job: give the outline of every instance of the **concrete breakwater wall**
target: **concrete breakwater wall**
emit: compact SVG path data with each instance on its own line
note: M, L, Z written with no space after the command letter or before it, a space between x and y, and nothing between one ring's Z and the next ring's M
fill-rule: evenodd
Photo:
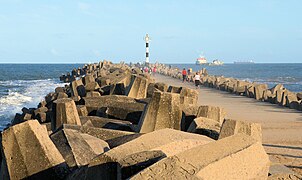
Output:
M47 95L36 108L22 108L23 114L17 114L11 125L1 133L0 174L0 179L148 179L263 179L287 176L288 172L269 171L270 162L261 142L261 128L260 124L225 119L226 111L222 108L197 104L198 91L183 87L175 87L162 83L155 83L150 74L142 73L139 67L130 67L124 63L116 64L106 61L94 64L86 65L79 71L84 73L74 74L73 79L62 76L60 80L71 83L63 87L56 88L54 92Z
M282 84L278 84L269 89L267 84L261 84L253 82L239 80L239 79L221 76L209 75L206 69L202 69L199 73L201 76L201 84L206 87L213 88L223 91L225 91L242 96L247 96L245 97L253 98L257 100L270 103L275 104L297 110L302 111L302 92L298 93L292 92L285 88ZM158 64L158 73L180 79L182 79L181 70L176 68L170 68L163 64ZM188 79L193 82L193 77L196 72L192 72Z

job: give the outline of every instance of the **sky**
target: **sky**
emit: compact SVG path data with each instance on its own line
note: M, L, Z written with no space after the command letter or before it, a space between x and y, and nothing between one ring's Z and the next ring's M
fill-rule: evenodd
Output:
M139 0L86 1L64 0L40 1L26 0L0 0L0 63L80 63L95 62L105 59L115 62L136 62L145 60L145 46L144 37L147 32L151 38L150 47L150 62L158 61L165 63L194 63L199 56L204 55L209 61L219 59L227 63L244 60L252 60L259 63L302 63L302 0L255 0L251 1L245 0L176 0L172 1L162 0L143 1Z

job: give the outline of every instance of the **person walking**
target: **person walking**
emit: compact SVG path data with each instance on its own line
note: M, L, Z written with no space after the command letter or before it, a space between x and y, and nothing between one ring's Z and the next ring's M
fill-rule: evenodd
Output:
M194 78L196 89L198 89L200 84L200 76L198 72L196 72L196 76L195 74Z
M187 75L187 81L190 82L191 80L191 71L192 73L191 68L188 68Z
M153 74L155 77L156 70L156 66L154 66L153 69Z
M185 68L183 68L182 72L183 80L183 84L185 81L187 76L187 72Z

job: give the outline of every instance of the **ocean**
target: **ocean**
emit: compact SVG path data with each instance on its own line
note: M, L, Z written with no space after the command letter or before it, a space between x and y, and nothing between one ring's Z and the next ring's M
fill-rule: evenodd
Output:
M41 100L43 100L45 95L49 93L54 91L56 87L63 86L66 84L60 82L59 79L60 75L65 74L70 71L74 68L82 67L84 64L0 64L0 128L1 131L14 117L16 113L21 113L21 109L24 107L31 108L31 107L35 108Z
M0 130L2 130L14 117L16 113L21 113L21 109L25 107L29 108L37 106L40 101L44 99L44 96L50 92L53 92L56 87L66 85L59 81L59 76L71 71L74 68L82 67L84 64L0 64ZM281 83L288 89L291 91L298 92L302 91L302 63L298 64L226 64L222 66L205 66L208 69L209 74L214 75L223 75L226 77L232 77L253 82L266 83L271 87L276 84ZM180 68L191 68L196 71L202 68L203 66L192 64L173 64L172 66Z
M221 66L209 66L190 64L170 64L174 67L183 68L187 68L185 69L192 68L194 72L204 67L205 67L210 75L222 75L226 77L231 77L252 82L262 83L266 83L270 88L279 83L284 84L284 87L291 91L296 92L302 92L302 63L286 63L274 64L256 63L254 64L225 64Z

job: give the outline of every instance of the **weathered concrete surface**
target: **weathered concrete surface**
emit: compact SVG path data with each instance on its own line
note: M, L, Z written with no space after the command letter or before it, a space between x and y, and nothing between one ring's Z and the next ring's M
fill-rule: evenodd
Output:
M84 85L82 81L82 79L78 79L80 80L73 81L71 84L71 88L72 96L79 97L77 96L84 97L86 96L86 93Z
M161 146L167 153L173 154L179 152L179 151L188 149L193 146L199 143L204 144L214 141L210 139L211 138L190 133L183 132L171 129L162 129L157 131L156 131L142 135L133 140L114 148L109 151L102 154L94 159L89 165L87 179L94 179L101 176L111 179L119 179L122 177L120 164L123 159L124 158L130 155L135 154L146 151L161 150ZM169 144L178 141L187 140L185 139L196 140L195 142L185 143L186 142L179 143ZM187 145L177 147L183 143Z
M137 132L144 133L153 132L151 131L167 128L171 128L175 129L180 130L181 123L183 116L182 118L182 113L180 105L180 94L162 92L158 91L159 92L154 92L151 102L148 104L144 113L141 117L141 119L138 125L138 127Z
M151 98L152 97L154 92L156 91L167 92L168 88L168 85L164 84L166 83L162 83L156 82L158 83L151 83L148 85L147 94L147 98Z
M207 139L202 138L200 139L185 139L171 142L158 147L151 149L154 150L159 150L161 151L168 157L175 155L184 151L192 148L197 146L206 144L213 141ZM202 136L200 137L204 137L206 136Z
M197 116L198 111L199 107L198 105L194 105L188 104L190 105L182 105L182 111L185 119L186 120L182 121L181 126L181 130L183 131L187 131L187 130L193 121Z
M92 126L98 128L104 128L118 130L130 131L134 131L134 127L131 122L127 121L120 120L114 119L105 118L94 116L81 116L80 119L83 125L88 124L90 124L87 126Z
M255 139L261 142L262 142L262 132L261 125L257 123L252 123L241 121L234 120L230 119L226 119L223 123L220 131L219 138L220 139L240 133L245 134L251 136Z
M240 134L226 138L221 140L196 147L164 159L149 167L129 179L167 179L165 178L174 179L267 179L268 172L270 163L267 155L262 147L261 143L248 136Z
M109 145L111 149L126 143L135 139L141 136L142 135L144 135L140 133L136 133L134 134L130 134L118 137L108 140L107 141L107 142Z
M194 89L183 87L180 92L180 103L186 105L196 105L198 101L198 91Z
M246 90L250 83L249 82L237 80L236 88L234 90L235 93L239 95L243 95L246 91Z
M263 100L263 95L264 91L268 89L268 85L266 84L255 84L254 89L255 99L258 100Z
M65 124L61 127L64 129L71 129L79 131L79 132L88 134L95 137L103 140L107 142L107 141L120 137L127 135L135 134L132 132L123 131L108 129L102 128L98 128L86 126L82 126L67 124Z
M131 80L131 84L130 82L129 88L126 89L126 94L128 97L137 98L146 98L147 96L147 92L149 81L148 79L137 75L132 75Z
M80 116L88 116L88 112L86 106L82 105L77 105L77 107L76 105L77 111L79 115Z
M129 120L127 116L131 116L131 114L140 113L138 114L140 115L143 110L144 112L145 107L145 103L141 103L130 97L118 95L109 95L111 96L92 97L88 97L84 98L85 104L89 113L96 111L103 107L106 107L107 114L119 119ZM139 119L141 117L140 116L137 118Z
M86 93L86 97L98 97L102 95L98 92L96 91L95 91L91 91Z
M198 110L197 117L204 117L215 120L221 124L222 124L223 121L226 115L226 111L223 109L225 108L212 106L207 106L201 105L203 106L200 106Z
M108 94L113 95L125 95L126 92L124 91L126 91L124 83L117 83L119 84L114 84L110 86L110 93Z
M91 82L89 84L88 82L85 86L85 89L87 93L86 92L86 97L88 92L93 91L98 91L100 88L99 84L96 82Z
M3 132L2 142L3 150L5 157L10 178L12 179L34 178L39 179L61 179L68 173L68 169L64 159L53 143L50 139L46 130L46 128L44 128L35 120L30 120L25 122L11 127Z
M197 117L199 118L195 118L193 122L192 122L187 131L188 132L204 135L216 140L218 139L221 125L216 121L215 120L203 117Z
M120 160L119 161L120 177L117 178L120 179L118 178L125 179L126 179L130 177L149 166L166 157L166 156L162 151L158 150L159 151L153 150L155 151L144 151L128 155Z
M55 130L63 124L70 124L81 125L81 124L76 106L74 101L68 98L62 98L64 99L59 99L55 101L54 100L55 110L55 114L54 112L55 117L52 120L52 128L53 132Z
M183 87L173 86L169 86L167 90L167 92L180 94L181 91Z
M94 137L84 133L82 138L82 134L77 132L77 131L69 129L63 129L61 130L56 132L50 136L55 145L62 155L70 168L75 168L83 166L88 164L93 158L102 153L108 150L109 150L109 145L104 141L100 139Z
M57 99L68 98L68 95L67 94L63 92L59 92L58 94L57 92Z
M95 82L95 78L90 74L88 74L86 75L85 76L83 79L84 81L82 82L86 85L90 83L94 83Z

